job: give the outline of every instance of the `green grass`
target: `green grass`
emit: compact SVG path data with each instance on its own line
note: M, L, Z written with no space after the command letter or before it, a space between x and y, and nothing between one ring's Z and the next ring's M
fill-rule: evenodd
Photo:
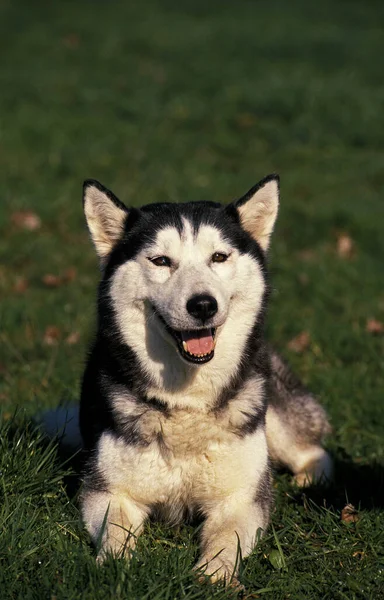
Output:
M82 179L95 176L131 206L162 200L233 199L271 171L280 172L282 184L281 213L272 244L271 267L274 288L268 322L268 335L327 408L335 431L327 442L336 462L335 484L328 490L295 491L286 475L277 477L273 528L244 565L241 577L247 598L379 599L384 596L384 382L383 337L366 331L367 318L384 322L384 290L383 285L384 83L382 73L384 5L378 1L362 2L247 1L149 0L145 3L79 0L57 3L2 0L0 4L0 152L1 186L0 217L0 404L3 414L0 462L0 597L42 599L109 598L186 599L236 597L236 591L197 583L191 571L198 552L196 529L186 525L175 531L156 524L148 525L130 565L112 560L100 568L95 566L95 553L80 522L75 480L60 463L55 446L49 445L29 423L38 410L77 399L87 342L92 334L98 265L86 233L81 206ZM30 232L14 223L16 213L27 209L41 218L40 229ZM288 342L303 330L309 332L310 344L301 355L288 350ZM68 268L76 268L76 276L54 288L43 283L46 274L62 276ZM341 232L353 239L353 255L344 259L336 249ZM359 511L359 520L350 524L341 520L341 510L350 501ZM46 344L46 328L55 326L56 344ZM72 332L80 336L72 346L65 341Z

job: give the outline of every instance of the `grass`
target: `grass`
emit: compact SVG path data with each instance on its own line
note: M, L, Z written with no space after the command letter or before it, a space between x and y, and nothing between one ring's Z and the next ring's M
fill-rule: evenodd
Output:
M97 265L84 225L80 200L82 179L95 176L131 206L162 200L212 199L226 202L241 194L268 172L278 171L282 180L281 214L272 244L271 267L274 288L267 333L327 408L335 431L327 442L336 462L335 484L328 490L313 489L304 494L292 487L287 474L276 477L276 507L268 534L243 566L241 577L247 598L377 599L384 596L384 386L383 335L370 333L367 320L384 321L383 261L384 93L382 70L384 8L382 3L262 0L254 2L148 0L145 4L83 0L55 3L2 0L0 7L0 162L1 166L0 239L0 402L2 407L0 533L0 589L2 598L95 599L107 598L188 599L237 597L234 590L198 584L190 571L198 552L196 529L186 525L175 531L150 523L130 564L115 560L98 569L94 553L79 518L75 479L67 465L61 465L55 446L47 443L31 424L32 415L61 401L76 402L87 342L92 334ZM302 353L290 350L289 341L305 330L310 337ZM359 512L357 522L342 521L341 510L350 501ZM25 210L39 217L42 225L33 231L22 227ZM341 235L352 248L340 253Z

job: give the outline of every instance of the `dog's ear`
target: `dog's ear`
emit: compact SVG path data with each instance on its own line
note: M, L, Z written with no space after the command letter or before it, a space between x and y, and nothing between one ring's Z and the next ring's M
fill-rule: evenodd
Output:
M103 186L97 180L85 180L83 187L83 199L84 211L88 228L102 266L109 254L122 235L124 224L129 212L125 205L116 198L112 192Z
M253 187L242 197L233 204L238 214L242 226L258 243L265 252L268 249L270 236L273 230L278 211L279 199L279 176L275 174L270 174Z

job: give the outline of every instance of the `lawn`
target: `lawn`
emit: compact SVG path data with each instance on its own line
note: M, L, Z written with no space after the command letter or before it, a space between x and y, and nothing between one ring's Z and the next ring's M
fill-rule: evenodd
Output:
M83 222L81 188L84 178L98 178L130 206L165 200L177 201L205 199L227 202L240 195L270 171L281 175L281 209L270 256L273 291L268 320L268 336L329 411L334 431L326 443L336 462L335 480L329 489L296 490L285 473L276 477L273 523L263 541L241 567L244 598L291 599L378 599L384 597L384 232L384 85L382 59L384 51L384 4L375 0L310 3L303 0L283 1L172 0L135 2L76 0L55 2L0 1L0 257L0 408L2 413L0 467L0 597L6 599L164 599L235 598L236 590L198 584L191 570L198 553L197 529L186 525L176 530L149 523L130 564L111 560L101 567L95 565L95 552L79 519L77 476L71 463L63 463L55 445L47 443L33 425L33 416L62 402L76 403L87 344L92 337L98 265ZM343 508L350 502L356 509L348 514Z

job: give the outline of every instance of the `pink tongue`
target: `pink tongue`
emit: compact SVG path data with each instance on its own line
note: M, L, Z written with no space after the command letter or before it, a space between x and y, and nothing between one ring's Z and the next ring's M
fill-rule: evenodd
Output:
M185 342L187 347L187 351L191 354L196 355L203 354L207 354L212 352L214 348L214 342L211 328L193 332L182 332L181 334L183 342Z

